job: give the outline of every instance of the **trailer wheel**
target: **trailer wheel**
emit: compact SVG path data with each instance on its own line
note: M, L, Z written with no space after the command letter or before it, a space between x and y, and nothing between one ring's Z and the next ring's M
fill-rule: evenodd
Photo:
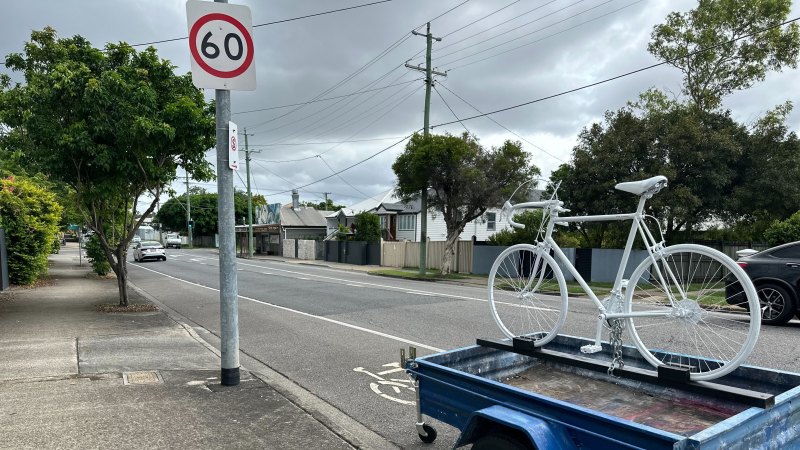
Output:
M472 447L472 450L529 450L532 448L529 444L519 440L514 436L503 434L492 433L482 437L475 442Z
M419 438L425 443L433 443L437 437L437 433L435 429L429 425L425 424L423 428L427 435L423 436L422 434L418 434Z

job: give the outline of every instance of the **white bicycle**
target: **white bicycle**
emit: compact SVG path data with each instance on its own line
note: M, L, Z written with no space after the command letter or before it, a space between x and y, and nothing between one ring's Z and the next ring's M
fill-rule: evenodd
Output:
M667 185L667 179L661 175L646 180L616 184L614 188L640 196L636 212L627 214L562 217L558 214L569 212L558 199L503 205L511 225L519 229L525 226L512 220L515 211L526 208L543 208L547 220L543 239L535 244L517 244L503 251L494 262L488 279L488 292L492 315L503 333L509 338L520 337L532 340L535 346L543 346L555 338L565 321L568 307L568 293L562 268L571 274L595 305L599 313L594 344L580 348L583 353L595 353L602 350L601 340L604 324L610 327L614 359L611 367L622 365L620 349L622 329L627 328L634 344L643 357L655 367L663 365L689 369L691 381L710 380L728 374L742 363L753 350L759 334L761 319L759 300L750 278L732 259L717 250L694 244L667 245L655 239L645 223L645 202ZM600 301L552 237L554 225L573 223L632 220L632 224L613 286L608 296ZM623 279L637 233L643 241L647 256L627 279ZM736 283L742 286L745 295L732 296L726 293L726 286Z

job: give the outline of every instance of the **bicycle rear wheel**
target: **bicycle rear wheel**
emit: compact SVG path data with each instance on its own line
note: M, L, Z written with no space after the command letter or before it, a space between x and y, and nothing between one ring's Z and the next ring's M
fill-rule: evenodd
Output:
M662 312L662 316L640 316L627 318L627 322L635 345L646 360L654 366L667 365L691 369L690 380L711 380L729 373L741 364L753 350L760 330L760 310L757 296L749 277L734 261L719 251L699 245L683 244L668 247L658 254L643 261L632 274L628 284L625 307L627 313L641 313Z
M503 251L496 259L491 269L488 282L488 294L492 315L504 335L510 338L523 336L534 339L536 347L544 345L554 338L565 321L567 310L567 292L563 274L551 256L542 250L530 244L517 244Z

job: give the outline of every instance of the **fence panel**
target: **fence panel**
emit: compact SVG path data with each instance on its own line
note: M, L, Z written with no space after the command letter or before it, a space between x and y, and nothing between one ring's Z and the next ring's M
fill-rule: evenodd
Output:
M383 242L381 248L381 265L388 267L397 267L399 268L404 267L405 261L405 251L407 244L406 242Z

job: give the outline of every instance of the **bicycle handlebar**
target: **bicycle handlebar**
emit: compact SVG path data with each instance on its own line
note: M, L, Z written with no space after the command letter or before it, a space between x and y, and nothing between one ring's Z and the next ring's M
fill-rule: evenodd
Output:
M525 225L513 221L513 212L518 209L531 208L536 208L551 209L557 212L569 212L569 209L562 208L564 202L557 200L547 200L545 201L526 202L513 205L507 200L504 204L502 210L508 213L508 222L513 228L524 229Z

